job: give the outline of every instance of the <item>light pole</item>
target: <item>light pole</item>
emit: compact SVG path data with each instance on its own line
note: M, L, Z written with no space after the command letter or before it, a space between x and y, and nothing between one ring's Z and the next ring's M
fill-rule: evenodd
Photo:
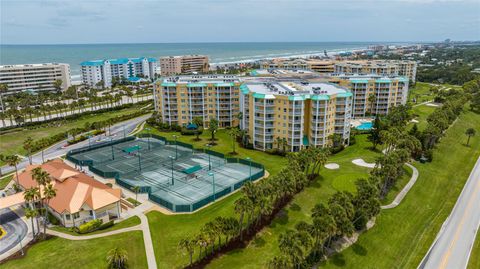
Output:
M143 170L142 169L141 166L141 155L139 151L136 153L138 153L138 157L139 171Z
M209 169L207 170L211 170L211 157L209 153L207 152L208 157L209 161ZM212 146L208 144L207 143L207 148L210 148Z
M149 128L144 128L148 131L148 135L150 136L147 137L148 143L148 150L150 150L150 140L151 134L150 130L152 129Z
M123 127L123 136L125 139L126 135L125 125L121 126Z
M176 158L172 156L169 156L169 157L171 160L171 175L172 173L171 178L172 178L171 180L171 184L174 185L174 177L173 164L173 160Z
M251 175L252 177L251 173L252 175L251 168L251 159L252 158L248 157L245 159L249 161L249 180L251 180Z
M213 172L209 172L208 175L212 177L212 181L213 195L213 201L215 201L215 195L216 197L215 192L215 179L214 174Z
M179 158L178 157L178 154L177 141L178 136L177 135L173 135L173 136L175 143L175 159Z
M91 137L93 136L89 135L88 137L89 147L90 149L91 145Z
M112 143L111 148L112 161L113 160L115 160L114 152L113 145ZM112 136L111 138L110 136L110 142L114 141L113 140Z

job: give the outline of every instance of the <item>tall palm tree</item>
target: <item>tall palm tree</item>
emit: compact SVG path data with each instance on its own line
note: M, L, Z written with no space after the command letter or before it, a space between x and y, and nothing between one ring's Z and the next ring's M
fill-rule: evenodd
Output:
M188 237L181 239L179 243L179 247L188 253L190 262L189 265L191 266L193 262L193 255L195 250L195 246L197 245L196 239L195 238L191 239Z
M36 209L32 208L26 208L25 211L25 216L26 218L31 220L32 231L32 235L35 236L35 231L34 220L38 215L38 211Z
M126 251L117 247L115 247L115 248L109 251L107 255L107 259L108 267L110 269L124 269L128 268L128 255Z
M476 132L475 129L471 128L468 128L465 133L467 136L468 137L467 142L467 146L469 146L469 142L471 137L474 136L475 136Z
M45 186L43 190L43 196L45 201L44 205L45 203L44 210L45 208L44 225L44 236L46 236L46 228L48 217L48 207L50 200L56 196L56 190L53 186L52 184L49 184Z
M228 132L229 136L233 137L232 138L232 154L237 154L235 148L236 144L236 140L240 133L239 129L237 128L231 128Z
M136 204L138 204L138 192L140 191L140 187L138 186L134 186L133 185L132 190L135 194L135 199L136 203L134 206L138 206Z
M32 165L32 150L34 145L33 140L30 136L26 138L26 139L23 143L23 148L27 151L27 155L30 165Z
M247 197L243 196L242 197L236 200L234 204L234 207L235 213L239 214L239 228L238 233L241 241L243 238L243 228L244 218L245 214L251 206L251 202Z
M40 199L40 193L39 188L35 187L33 187L24 191L24 197L25 201L29 204L29 207L31 210L35 210L34 218L35 218L37 225L37 227L39 227L38 222L38 212L35 207L35 204L38 199ZM32 220L32 229L33 227L33 218ZM34 214L31 211L32 215Z
M18 165L21 161L21 158L16 155L10 155L6 157L5 156L6 163L10 166L14 167L15 168L16 178L16 182L17 186L19 186L18 173Z

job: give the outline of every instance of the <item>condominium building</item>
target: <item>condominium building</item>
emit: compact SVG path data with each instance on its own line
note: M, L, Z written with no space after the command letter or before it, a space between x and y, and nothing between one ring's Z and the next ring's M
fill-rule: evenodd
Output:
M366 75L337 75L326 78L329 82L334 83L347 88L353 93L352 108L352 118L362 118L371 115L386 115L392 107L404 104L406 104L408 98L409 82L408 77L394 76Z
M335 63L334 71L338 74L365 74L388 75L388 76L392 75L407 76L412 83L415 83L416 71L417 65L415 61L401 61L379 60L371 61L361 60L359 61L340 61Z
M69 64L57 63L44 63L42 64L5 65L0 65L0 84L6 84L8 88L7 94L10 93L14 93L24 91L49 91L56 90L54 81L61 80L61 90L65 90L71 85L70 68Z
M102 60L85 61L81 63L82 77L83 83L90 86L98 86L100 82L105 87L111 87L113 78L121 79L122 78L128 79L134 77L156 78L155 77L157 66L157 60L153 58L140 57L142 58L125 58Z
M182 74L207 73L209 70L209 60L208 56L202 55L184 55L180 56L174 56L164 57L160 58L160 71L162 76L169 76L173 75Z
M270 60L264 61L260 64L263 69L273 69L296 70L309 70L324 74L333 73L334 71L334 62L329 60L311 59L297 58L291 59L279 58Z
M348 89L334 84L319 82L309 82L297 80L262 79L246 82L241 86L240 103L240 110L243 116L241 122L240 127L248 132L250 142L255 149L268 150L276 147L281 148L285 146L288 151L298 151L307 146L328 146L331 142L331 135L336 134L340 135L344 144L348 144L350 133L350 125L352 98L352 94Z
M184 126L193 121L193 118L198 117L202 118L205 127L207 127L211 118L214 118L218 120L220 128L230 127L238 125L239 100L239 89L241 82L236 76L228 75L191 75L187 76L168 77L157 80L154 86L155 92L154 97L155 109L161 113L163 122L173 125L177 125Z

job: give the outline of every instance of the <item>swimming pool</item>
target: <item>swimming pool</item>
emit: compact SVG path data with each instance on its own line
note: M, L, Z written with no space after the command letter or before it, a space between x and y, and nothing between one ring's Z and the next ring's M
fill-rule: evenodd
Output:
M358 130L371 130L372 128L372 124L373 126L372 122L364 122L362 123L358 126L355 128Z

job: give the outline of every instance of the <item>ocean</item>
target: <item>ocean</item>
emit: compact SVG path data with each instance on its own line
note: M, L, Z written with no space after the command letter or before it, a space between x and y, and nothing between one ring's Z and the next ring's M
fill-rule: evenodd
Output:
M80 63L89 60L128 57L155 57L190 54L204 54L210 56L210 62L214 64L244 62L267 58L282 57L316 55L323 54L324 50L331 52L347 51L366 48L370 45L379 44L374 42L367 43L363 42L274 42L268 43L246 42L244 43L159 43L137 44L94 44L50 45L0 45L0 65L13 64L24 64L53 62L70 64L72 80L76 81L80 80Z

